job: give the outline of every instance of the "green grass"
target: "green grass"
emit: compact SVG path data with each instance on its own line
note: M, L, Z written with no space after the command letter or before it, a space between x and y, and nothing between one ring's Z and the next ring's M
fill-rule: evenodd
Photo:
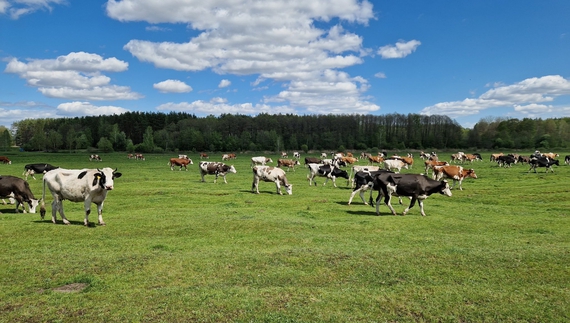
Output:
M346 205L351 192L343 179L337 181L338 189L329 184L309 187L303 166L287 175L293 185L293 196L278 196L272 183L260 183L260 195L251 193L252 176L248 156L239 155L233 163L239 173L227 175L228 185L209 176L201 184L196 153L188 171L171 171L167 164L170 155L148 155L146 161L127 160L125 153L103 154L103 162L88 162L88 154L63 154L18 153L9 156L13 165L0 165L0 173L21 176L25 163L46 162L68 168L115 166L123 174L107 197L103 214L106 226L95 225L96 215L90 215L91 227L83 227L83 203L63 202L70 225L51 224L51 196L47 196L48 213L43 221L38 214L15 214L13 205L0 207L0 322L436 322L566 322L570 320L570 198L568 184L570 166L555 167L555 174L527 173L529 166L517 165L507 170L487 161L473 163L479 179L465 179L462 191L456 190L451 198L435 194L425 201L426 218L420 216L418 204L405 216L391 216L387 207L381 206L381 216L375 216L375 209L355 198L352 205ZM54 289L79 282L87 287L79 292L63 293ZM29 181L36 198L41 196L41 175ZM416 158L417 165L406 173L422 173L421 159ZM406 206L393 205L400 214ZM211 160L220 160L221 155L212 154Z

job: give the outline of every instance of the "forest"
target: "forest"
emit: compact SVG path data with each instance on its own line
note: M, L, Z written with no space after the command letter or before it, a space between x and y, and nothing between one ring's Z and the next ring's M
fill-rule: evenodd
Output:
M277 115L261 114L254 116L225 114L218 116L197 117L187 113L130 112L118 115L44 119L26 119L14 123L10 130L0 126L0 149L6 149L15 145L26 151L59 151L88 150L105 152L120 151L148 153L159 153L167 151L247 151L318 150L355 150L359 151L382 149L392 150L453 149L519 149L523 150L565 148L570 146L570 118L543 119L525 119L489 118L480 120L472 129L463 128L455 120L443 115L397 114L375 115L303 115L283 114Z

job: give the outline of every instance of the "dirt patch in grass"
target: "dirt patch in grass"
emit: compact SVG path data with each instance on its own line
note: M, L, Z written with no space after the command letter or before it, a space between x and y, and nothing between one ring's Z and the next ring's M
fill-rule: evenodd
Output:
M69 284L54 288L53 290L56 292L68 293L79 292L83 290L88 287L89 284L83 283L72 283L70 284Z

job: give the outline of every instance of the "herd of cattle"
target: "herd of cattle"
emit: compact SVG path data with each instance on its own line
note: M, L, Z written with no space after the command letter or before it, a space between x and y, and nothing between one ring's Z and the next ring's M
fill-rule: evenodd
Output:
M314 157L304 157L304 163L309 172L307 176L310 186L317 185L315 177L324 177L323 186L330 180L336 188L336 178L344 178L353 189L347 205L352 203L353 198L358 194L365 205L369 204L364 197L365 191L370 191L369 203L376 206L376 213L379 214L379 202L382 197L393 215L397 214L391 204L392 195L398 197L401 204L401 197L410 197L410 205L403 211L404 216L418 201L421 215L425 216L423 201L432 194L439 193L448 196L452 195L451 190L457 185L462 190L462 181L467 178L478 178L473 168L464 168L461 164L482 161L481 154L453 153L449 161L441 161L436 153L420 153L420 157L424 162L423 174L400 174L401 169L413 169L414 160L411 153L404 157L395 155L390 157L384 152L374 156L363 152L358 159L351 154L335 153L329 158L323 153L320 158ZM63 200L84 203L85 209L84 225L88 225L92 202L97 206L98 222L103 226L102 209L107 193L114 188L114 179L119 178L122 174L111 168L74 170L62 168L45 163L37 163L24 165L24 179L7 175L0 175L0 198L9 198L11 203L15 203L17 213L21 205L25 214L27 203L29 213L36 213L36 209L39 205L42 220L46 214L45 203L46 187L52 195L52 222L56 224L56 216L59 211L64 224L69 224L63 209ZM278 194L283 195L282 188L291 196L293 186L287 179L286 172L300 165L300 153L294 152L294 159L287 159L287 153L283 152L275 167L268 165L274 161L264 156L251 157L251 168L253 173L252 192L259 194L259 181L275 183ZM552 165L559 165L558 154L549 153L545 155L537 151L530 156L500 153L491 155L490 161L495 162L501 167L510 167L518 163L527 163L530 167L529 172L540 167L553 172ZM199 161L200 181L205 182L204 175L215 175L214 184L220 176L227 182L226 177L227 173L238 173L233 165L227 165L223 161L237 158L236 154L223 154L222 162L206 161ZM42 199L35 198L27 181L29 176L36 180L34 174L44 174ZM179 155L178 158L171 158L168 164L173 171L175 167L187 169L194 162L186 155ZM129 155L128 159L146 160L142 154ZM100 155L90 155L89 161L102 161ZM11 164L10 160L4 156L0 156L0 163ZM358 161L367 161L367 165L354 165ZM199 158L210 159L206 153L201 153ZM374 202L372 195L375 190L379 193ZM570 165L570 155L567 155L564 162ZM449 185L447 179L453 180L453 186ZM350 173L342 168L350 166Z

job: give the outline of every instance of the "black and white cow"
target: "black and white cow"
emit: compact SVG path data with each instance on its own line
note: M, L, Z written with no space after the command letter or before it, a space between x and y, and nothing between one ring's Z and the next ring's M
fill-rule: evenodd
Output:
M510 155L501 155L503 156L498 156L496 159L497 162L499 167L510 167L518 161L514 156Z
M566 155L565 158L564 163L568 165L570 165L570 155Z
M92 160L98 161L102 161L102 159L99 155L95 154L91 154L89 158L90 161L94 161Z
M23 213L26 213L25 203L29 204L28 205L29 213L36 213L36 208L40 202L34 196L32 192L28 183L24 180L18 177L11 176L7 175L0 175L0 197L14 199L16 204L16 213L19 213L19 206L22 205Z
M237 172L233 165L229 166L221 162L199 162L200 173L201 175L201 182L205 182L204 175L215 175L214 183L216 183L219 176L223 177L225 183L227 184L226 175L229 173L237 173Z
M39 173L44 174L52 170L60 168L58 167L60 166L55 166L45 163L37 163L33 164L28 164L24 166L24 171L23 176L25 176L26 181L30 175L31 175L34 180L36 179L34 175L34 174Z
M380 189L379 194L376 200L376 214L379 215L379 199L384 196L384 202L390 209L393 215L397 214L391 204L391 199L392 195L397 196L406 196L411 198L410 205L404 210L403 215L406 215L410 209L414 206L417 199L420 209L421 215L425 216L423 201L433 193L439 193L448 196L453 196L447 181L437 181L420 174L392 174L386 173L378 175L374 178L373 186Z
M336 178L339 177L345 178L348 180L349 177L347 172L336 167L329 165L309 163L308 165L310 173L307 177L309 181L310 187L313 183L317 185L314 179L316 176L327 177L323 185L324 187L330 178L332 181L335 188L336 186Z
M377 170L363 170L357 171L354 175L354 187L348 202L348 205L351 205L353 199L356 194L360 194L359 195L365 205L369 205L364 198L364 192L370 189L370 194L372 194L373 190L379 190L379 187L373 188L374 178L378 175L382 173L394 173L386 170L375 169Z
M539 167L545 167L546 169L545 173L546 173L550 170L551 172L555 172L552 168L553 164L559 166L559 160L555 160L545 157L539 157L537 158L531 158L530 163L529 161L530 166L529 173L532 169L536 173L537 173L536 168Z
M89 223L88 217L91 211L91 203L97 204L98 222L101 225L105 225L102 216L103 205L108 192L114 189L114 179L121 177L122 174L111 168L106 167L101 169L55 169L45 174L43 180L43 196L41 200L45 202L46 185L54 199L52 203L52 222L56 224L56 213L59 212L64 224L70 224L64 213L63 204L64 199L73 202L83 202L85 211L84 225L88 227ZM43 220L45 213L45 206L42 201L41 215Z
M292 185L287 180L285 172L281 169L276 167L268 166L254 166L253 169L253 174L252 193L255 189L255 193L259 194L259 183L261 179L265 182L271 182L275 183L278 194L283 195L281 190L281 186L285 187L285 189L288 195L292 195Z

